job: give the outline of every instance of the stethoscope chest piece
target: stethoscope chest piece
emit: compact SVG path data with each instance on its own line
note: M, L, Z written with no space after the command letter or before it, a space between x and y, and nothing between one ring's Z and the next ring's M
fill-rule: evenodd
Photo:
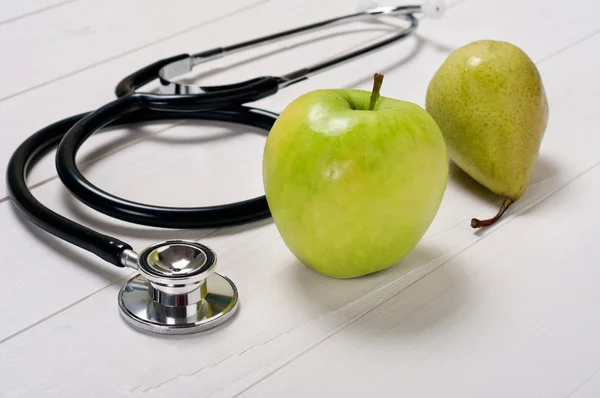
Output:
M134 328L154 333L174 335L196 333L216 327L229 319L238 308L238 293L234 284L230 279L215 272L216 256L208 247L193 241L171 240L152 245L144 250L137 259L139 274L130 279L120 290L118 300L121 316Z

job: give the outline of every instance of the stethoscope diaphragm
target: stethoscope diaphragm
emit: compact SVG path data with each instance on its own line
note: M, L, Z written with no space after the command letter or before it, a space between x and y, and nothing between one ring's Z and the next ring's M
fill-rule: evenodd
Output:
M139 273L123 285L118 296L118 302L121 315L126 322L136 329L159 334L175 335L195 333L213 328L228 320L238 308L238 292L233 282L228 278L213 271L216 265L216 255L210 248L193 241L171 240L152 245L141 252L137 260Z

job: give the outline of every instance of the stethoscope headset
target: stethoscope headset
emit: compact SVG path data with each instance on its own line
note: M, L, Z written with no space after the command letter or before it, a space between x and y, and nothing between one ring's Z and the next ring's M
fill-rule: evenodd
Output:
M220 121L250 126L269 131L278 116L272 112L242 105L273 95L280 89L306 79L310 76L401 40L416 30L418 21L413 14L419 13L433 17L441 15L444 5L436 1L422 5L377 7L349 15L327 20L221 48L217 48L192 55L184 54L160 60L139 70L123 79L116 87L117 99L93 111L65 118L36 132L21 144L11 157L7 172L7 184L12 201L30 221L55 236L93 253L115 266L135 268L139 273L125 283L118 295L119 312L127 322L138 329L163 334L188 334L215 327L230 318L236 311L239 301L237 289L230 279L214 271L216 264L216 254L208 247L195 241L169 240L154 244L137 253L127 243L76 223L50 210L34 198L26 184L26 176L41 155L57 145L56 164L59 178L76 198L97 211L124 221L154 227L184 229L223 227L256 221L271 216L265 195L239 202L207 207L178 208L157 206L130 201L101 190L86 179L78 169L75 159L80 146L93 134L104 128L151 121L188 119ZM317 29L383 15L398 16L408 21L408 26L389 38L309 67L280 76L265 76L238 83L218 86L198 86L175 82L176 78L191 71L196 65L230 54ZM140 92L135 90L157 79L160 83L160 94Z

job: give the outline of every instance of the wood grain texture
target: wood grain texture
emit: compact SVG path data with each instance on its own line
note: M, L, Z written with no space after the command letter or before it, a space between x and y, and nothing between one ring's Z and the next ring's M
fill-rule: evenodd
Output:
M594 257L600 216L595 200L599 192L600 139L593 132L600 121L595 100L600 94L600 83L595 78L600 62L595 50L600 44L599 23L589 15L559 13L552 2L482 1L461 2L441 21L423 21L420 41L413 39L311 79L257 104L276 111L305 90L327 86L369 88L373 69L386 73L384 94L422 103L428 78L452 48L478 38L503 38L521 45L537 61L548 92L552 117L529 189L500 224L477 233L468 226L469 217L491 214L500 201L454 168L444 201L433 225L417 248L394 268L365 278L346 281L326 279L306 269L290 254L270 221L226 229L198 231L167 231L124 224L95 213L73 201L57 181L48 181L34 190L36 196L61 213L131 242L136 248L170 236L200 239L219 253L221 271L236 280L243 301L238 315L226 326L198 336L164 338L138 333L125 326L116 310L116 294L128 271L115 269L28 226L7 202L0 204L0 239L10 249L0 272L0 313L12 322L0 322L0 395L5 396L283 396L429 396L594 397L599 392L600 346L600 321L594 306L600 297L596 286L600 262ZM178 125L150 126L146 138L110 154L106 161L90 163L84 173L101 187L133 199L179 205L217 203L260 194L260 150L264 137L257 131L220 124L204 126L199 135L195 122ZM310 61L330 52L325 41L228 69L209 79L227 81L296 68L295 56ZM273 15L284 15L291 3L275 0L226 19L235 27ZM85 149L91 158L107 154L100 137ZM336 50L361 38L344 35L337 38ZM593 11L597 2L580 0L574 9ZM332 13L349 4L331 1L325 9ZM205 180L215 187L210 191L198 189ZM127 133L120 131L101 139L118 138ZM291 22L279 19L275 29ZM196 178L199 185L181 183ZM365 40L383 32L366 33ZM557 35L557 26L570 26ZM302 15L300 5L292 15Z

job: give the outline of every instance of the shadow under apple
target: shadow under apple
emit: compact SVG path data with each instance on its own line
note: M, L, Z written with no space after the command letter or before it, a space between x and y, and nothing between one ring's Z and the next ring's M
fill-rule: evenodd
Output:
M298 261L291 265L292 269L288 274L291 279L288 284L290 291L289 293L302 299L296 300L299 306L298 311L318 312L326 316L333 313L346 319L348 325L358 322L360 318L367 317L381 318L388 322L392 320L400 323L412 314L419 311L425 305L451 289L457 289L461 278L459 267L444 267L444 263L436 264L442 253L434 247L420 244L396 264L382 271L353 279L334 279L320 274L306 267ZM437 319L430 316L427 321L412 325L413 328L429 328L444 317L449 316L462 306L462 301L448 301ZM365 334L366 338L381 331L378 322L373 323L369 322L351 330L356 333ZM391 308L383 313L379 314L384 308Z

